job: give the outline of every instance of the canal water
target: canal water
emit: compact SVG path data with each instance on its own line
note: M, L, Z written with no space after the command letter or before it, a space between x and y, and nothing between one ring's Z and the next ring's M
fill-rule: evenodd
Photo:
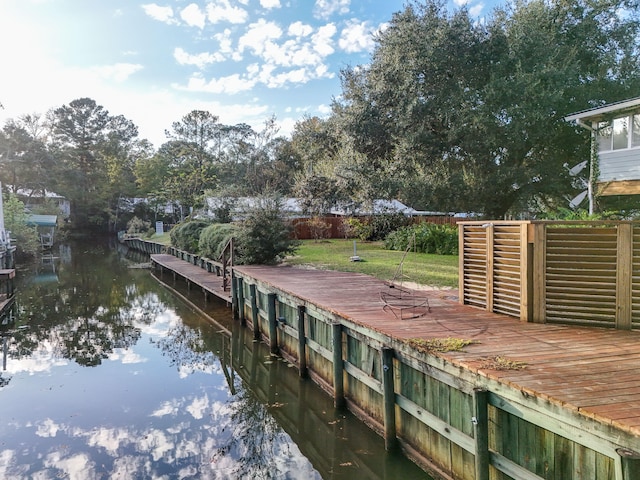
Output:
M404 456L386 454L383 440L348 412L335 412L331 398L310 381L300 379L296 368L274 355L247 330L232 320L230 308L218 302L205 302L202 293L186 291L185 284L165 285L141 265L147 259L126 253L114 242L96 240L65 244L31 265L20 265L17 274L17 298L10 316L0 328L3 355L0 379L0 479L342 479L431 479Z

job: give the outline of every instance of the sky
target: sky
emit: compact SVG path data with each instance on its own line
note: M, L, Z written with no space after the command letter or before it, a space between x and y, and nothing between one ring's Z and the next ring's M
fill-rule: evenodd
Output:
M0 122L26 114L42 114L80 98L89 97L113 115L123 115L138 126L140 138L147 138L156 148L166 141L165 131L193 110L207 110L227 126L245 122L259 132L268 118L275 117L281 135L289 136L296 122L308 116L327 117L333 99L341 94L340 72L344 67L368 64L374 47L373 35L388 24L393 14L403 9L405 0L161 0L156 3L134 0L0 0ZM488 15L488 0L454 0L451 10L465 4L473 16Z

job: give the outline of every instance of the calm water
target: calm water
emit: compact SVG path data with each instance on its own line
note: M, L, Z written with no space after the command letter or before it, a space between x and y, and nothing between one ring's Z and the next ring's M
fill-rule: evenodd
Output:
M386 455L383 440L349 414L334 412L331 398L308 381L300 381L296 369L277 357L271 357L263 344L253 342L251 333L230 319L230 309L218 303L205 304L202 296L182 291L188 302L155 279L148 270L129 267L146 259L132 259L105 242L93 241L56 247L53 257L18 270L18 291L12 324L1 326L3 357L0 379L0 479L233 479L237 478L318 479L430 479L405 457Z

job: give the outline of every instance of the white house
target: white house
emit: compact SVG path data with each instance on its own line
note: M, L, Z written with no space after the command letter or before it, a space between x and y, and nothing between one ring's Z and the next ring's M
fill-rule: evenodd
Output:
M594 154L587 162L591 172L597 171L594 167L597 160L599 176L591 180L590 185L595 183L599 195L631 195L640 194L640 97L630 99L575 113L564 118L568 121L573 121L592 132L592 140L597 146L597 158ZM593 201L593 192L590 192L590 200Z
M53 192L46 190L45 191L33 189L19 188L16 190L11 189L25 205L28 208L46 201L50 201L57 205L62 216L66 218L70 216L70 201L63 196Z

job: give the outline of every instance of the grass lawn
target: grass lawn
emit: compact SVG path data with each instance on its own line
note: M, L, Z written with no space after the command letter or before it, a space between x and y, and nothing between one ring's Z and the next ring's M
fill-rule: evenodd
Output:
M356 242L356 253L362 260L358 262L349 261L354 254L353 240L334 239L322 241L305 240L294 256L287 258L286 263L293 265L307 265L319 268L368 274L384 280L392 280L405 252L385 250L382 242ZM409 252L404 260L403 267L404 281L439 287L458 287L458 256L447 256Z

